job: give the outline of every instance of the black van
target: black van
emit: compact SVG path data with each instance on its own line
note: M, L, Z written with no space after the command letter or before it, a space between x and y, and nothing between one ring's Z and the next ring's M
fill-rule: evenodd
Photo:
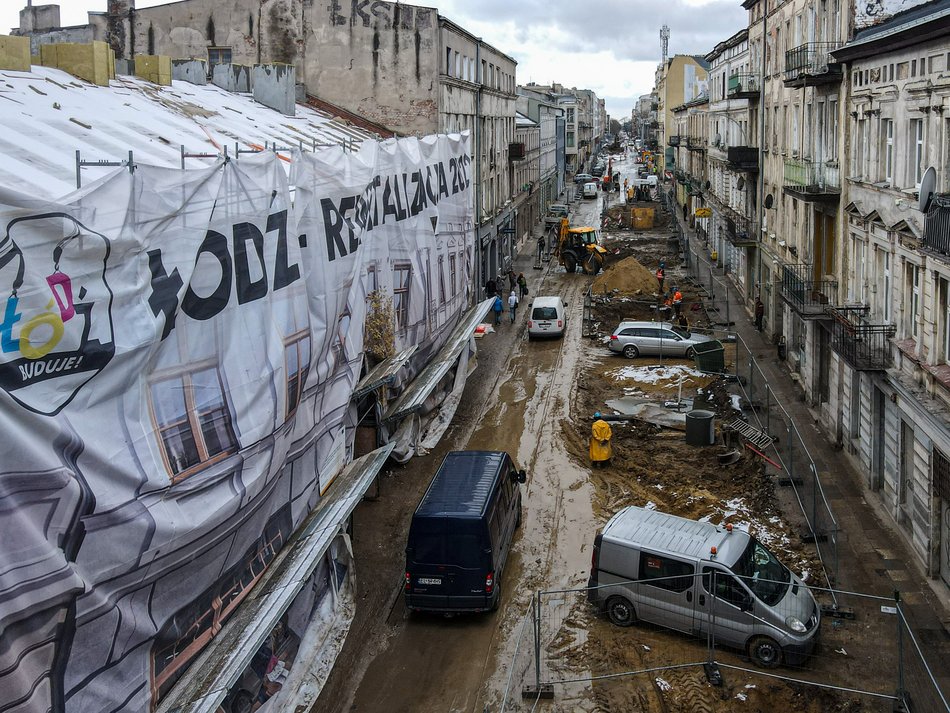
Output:
M505 452L473 451L456 451L446 456L413 514L406 551L404 590L407 607L412 611L473 612L496 609L500 600L499 582L515 531L521 523L521 497L519 484L525 482L525 470L517 470L511 457Z

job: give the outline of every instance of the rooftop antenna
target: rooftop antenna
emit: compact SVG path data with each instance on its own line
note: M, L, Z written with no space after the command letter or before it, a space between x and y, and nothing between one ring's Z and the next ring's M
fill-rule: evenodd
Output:
M660 31L660 37L662 41L662 61L664 65L667 61L668 49L668 43L670 35L670 30L668 26L664 24Z

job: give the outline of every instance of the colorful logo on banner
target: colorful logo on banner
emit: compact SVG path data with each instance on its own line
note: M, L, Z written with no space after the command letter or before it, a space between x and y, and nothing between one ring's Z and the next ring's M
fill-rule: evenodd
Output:
M40 414L54 415L72 400L81 388L108 364L115 352L111 307L113 296L106 277L111 242L103 235L92 231L62 212L15 219L8 224L0 241L0 284L10 291L0 298L0 386L25 408ZM33 245L55 245L50 253L43 256Z

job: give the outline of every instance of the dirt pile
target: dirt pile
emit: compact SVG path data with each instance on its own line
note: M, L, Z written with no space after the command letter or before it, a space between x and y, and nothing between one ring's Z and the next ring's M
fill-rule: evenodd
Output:
M650 295L656 293L658 288L658 283L654 274L640 263L635 257L631 256L624 259L610 267L593 282L592 291L594 295L612 294L621 295Z

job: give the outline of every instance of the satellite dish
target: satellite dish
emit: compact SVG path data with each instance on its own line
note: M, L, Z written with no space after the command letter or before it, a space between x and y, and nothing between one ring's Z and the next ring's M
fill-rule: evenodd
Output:
M925 172L922 178L919 190L918 204L918 208L921 212L926 213L930 206L934 193L936 185L936 173L935 169L932 165Z
M745 186L745 178L740 176L737 180L737 185L736 183L737 190L738 190L742 191Z
M764 203L765 209L771 209L774 203L774 199L772 194L768 194L765 199Z

